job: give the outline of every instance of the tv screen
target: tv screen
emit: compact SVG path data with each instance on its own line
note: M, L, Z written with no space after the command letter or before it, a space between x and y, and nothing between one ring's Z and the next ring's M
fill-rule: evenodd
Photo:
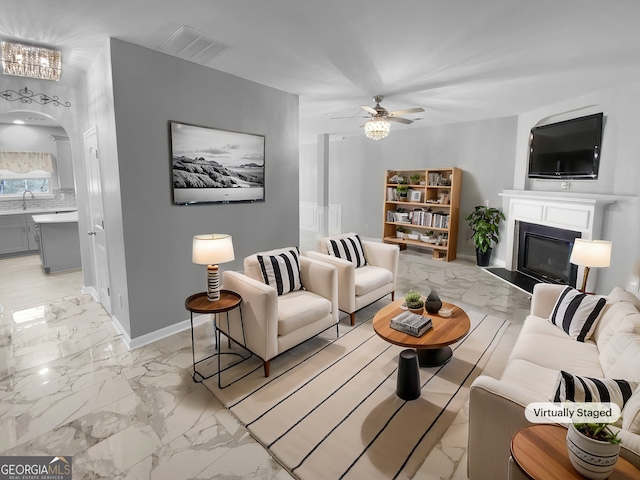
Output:
M587 116L547 125L535 127L531 130L528 178L581 179L598 179L598 174L602 136L603 112Z

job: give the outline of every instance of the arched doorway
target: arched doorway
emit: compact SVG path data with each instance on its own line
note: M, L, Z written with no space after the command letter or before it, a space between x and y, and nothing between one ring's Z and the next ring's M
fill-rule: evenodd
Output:
M3 154L0 165L0 213L8 226L0 231L0 235L15 235L2 240L12 240L18 247L11 245L3 251L3 258L15 256L37 255L41 252L40 235L32 218L32 214L77 210L73 157L70 139L66 129L58 122L49 116L38 112L26 110L13 110L0 114L0 150ZM22 249L15 234L20 232L9 223L24 217L26 238ZM18 162L33 159L44 159L41 169L37 161L28 170L7 164L13 159ZM79 247L76 247L77 264L72 267L76 270L81 264Z

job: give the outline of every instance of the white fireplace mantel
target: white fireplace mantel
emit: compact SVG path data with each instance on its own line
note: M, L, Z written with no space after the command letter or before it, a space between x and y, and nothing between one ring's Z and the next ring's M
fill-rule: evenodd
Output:
M505 266L506 270L515 270L517 265L517 241L518 235L517 222L525 222L580 232L582 238L589 239L601 239L604 214L606 206L616 202L620 197L613 195L515 190L505 190L499 195L503 197L503 208L506 218L506 254Z

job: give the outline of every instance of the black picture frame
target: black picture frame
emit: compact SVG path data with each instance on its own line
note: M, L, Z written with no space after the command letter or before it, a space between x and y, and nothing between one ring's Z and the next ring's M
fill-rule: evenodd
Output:
M265 135L235 132L169 120L173 199L174 205L188 205L204 203L265 202L264 180L265 176Z

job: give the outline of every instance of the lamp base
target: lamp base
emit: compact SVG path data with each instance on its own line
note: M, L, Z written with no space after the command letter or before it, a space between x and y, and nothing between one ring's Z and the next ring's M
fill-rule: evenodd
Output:
M584 268L584 272L582 286L579 290L581 293L585 293L586 291L587 280L588 278L590 267L586 266Z
M207 297L209 301L216 301L220 299L220 288L219 275L218 271L219 269L218 265L207 265L207 282L208 286L207 293Z

